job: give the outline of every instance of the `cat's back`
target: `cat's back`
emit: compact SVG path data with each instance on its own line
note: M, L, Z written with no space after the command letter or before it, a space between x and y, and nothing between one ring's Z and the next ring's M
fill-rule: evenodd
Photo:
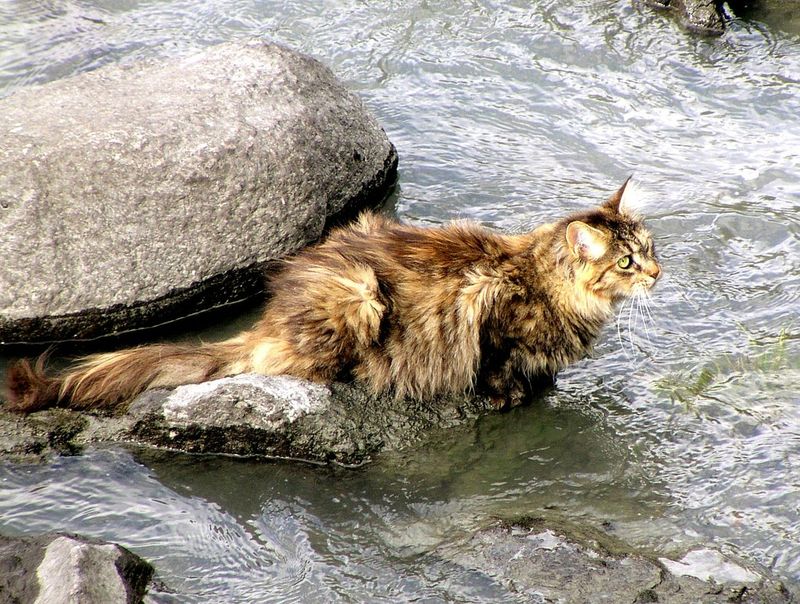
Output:
M403 268L420 274L439 276L460 274L484 263L500 261L517 252L515 238L497 233L472 221L459 221L436 227L421 227L405 224L391 218L366 211L351 225L335 230L319 249L320 253L340 255L352 261L361 262L380 269Z

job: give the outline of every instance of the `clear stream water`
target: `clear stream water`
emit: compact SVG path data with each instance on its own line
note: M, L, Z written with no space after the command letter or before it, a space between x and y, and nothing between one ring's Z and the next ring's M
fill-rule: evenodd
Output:
M404 220L427 225L465 216L510 231L596 203L634 172L651 197L648 215L667 274L651 303L652 321L623 310L618 325L610 326L593 356L561 374L556 388L528 407L438 435L414 450L353 470L279 462L160 455L110 448L40 466L0 466L0 531L14 534L66 529L119 542L154 562L168 590L149 597L156 602L377 601L489 601L512 597L478 574L453 566L435 552L491 517L550 510L572 520L599 525L646 551L675 556L696 544L709 544L748 563L770 568L796 590L800 580L800 23L790 9L756 11L720 38L694 38L671 19L629 1L547 0L538 2L343 0L238 2L231 0L18 1L0 3L0 94L108 64L187 53L210 44L253 35L283 42L318 57L364 98L397 147L401 158L396 210Z

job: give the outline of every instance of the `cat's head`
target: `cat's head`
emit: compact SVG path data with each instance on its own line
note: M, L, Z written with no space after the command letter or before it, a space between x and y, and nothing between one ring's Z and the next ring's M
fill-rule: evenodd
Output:
M576 285L597 298L614 302L652 288L661 274L661 267L656 255L652 236L645 227L639 211L639 194L629 178L612 197L597 209L570 216L565 222L566 247L573 262Z

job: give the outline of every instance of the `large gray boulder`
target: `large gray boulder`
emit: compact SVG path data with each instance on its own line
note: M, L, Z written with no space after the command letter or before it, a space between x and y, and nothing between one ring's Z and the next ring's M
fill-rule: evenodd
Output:
M0 537L0 601L9 603L44 604L135 604L142 601L153 574L153 566L121 546L68 534L48 534L32 537Z
M328 222L382 200L395 180L397 158L393 146L358 97L346 90L323 64L283 47L259 42L218 45L191 57L129 66L111 66L52 83L23 89L0 102L0 343L88 338L155 324L246 298L263 290L263 272L271 263L319 238Z

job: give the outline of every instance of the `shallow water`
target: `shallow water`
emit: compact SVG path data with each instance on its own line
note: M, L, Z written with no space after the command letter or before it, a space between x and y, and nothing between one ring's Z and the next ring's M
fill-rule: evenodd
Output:
M507 231L518 229L600 200L633 172L651 195L648 217L667 275L650 302L651 322L623 308L618 325L609 328L593 356L561 374L557 386L530 407L437 435L417 451L390 456L357 471L285 463L182 457L103 449L41 467L0 467L0 531L29 533L61 528L120 542L153 561L173 594L155 593L153 602L500 600L508 597L497 586L430 553L438 544L456 539L492 515L534 514L542 510L607 527L626 540L660 555L679 554L692 544L707 543L748 562L770 568L796 588L800 583L800 124L800 39L797 22L756 12L719 39L691 37L672 20L626 1L460 2L269 2L118 1L8 2L0 5L0 94L115 62L187 53L209 44L252 35L278 40L317 56L363 97L397 147L401 159L396 211L405 220L426 225L466 216Z

